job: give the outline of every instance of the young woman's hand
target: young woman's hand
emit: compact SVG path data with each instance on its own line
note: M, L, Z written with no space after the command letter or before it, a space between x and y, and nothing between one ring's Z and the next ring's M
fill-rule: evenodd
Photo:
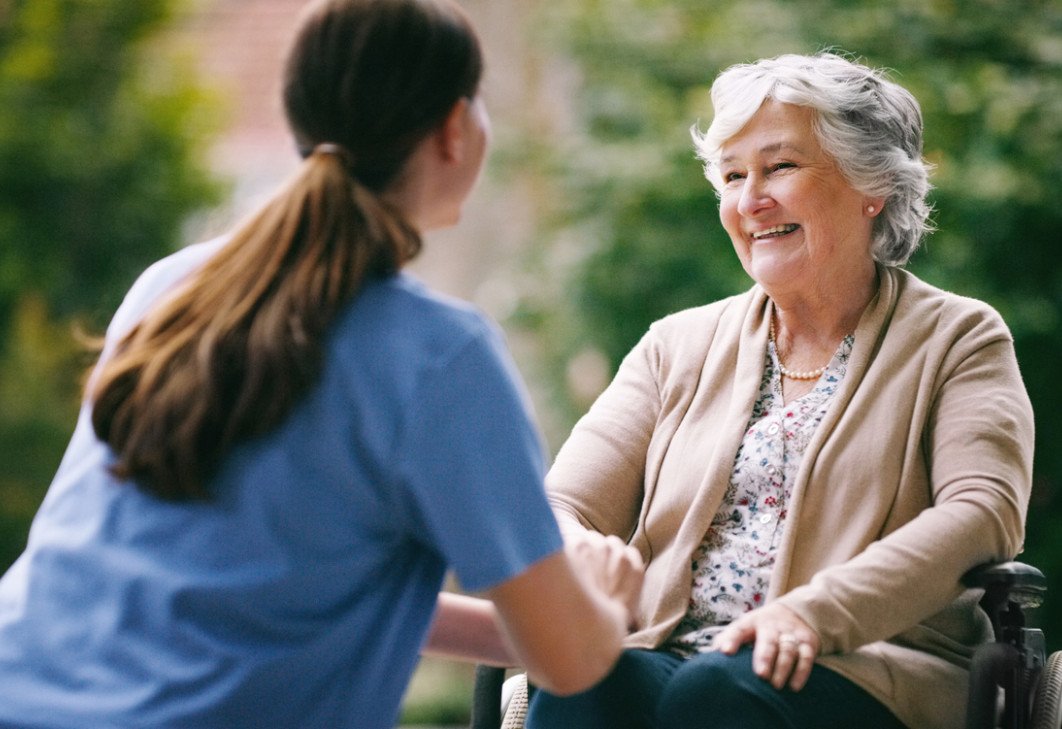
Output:
M640 597L644 574L644 563L638 551L616 536L606 536L590 530L566 537L565 551L579 577L626 607L628 615L628 628L634 630L637 626L637 608Z
M782 689L787 683L793 691L798 691L805 685L820 649L820 640L816 632L793 611L779 604L769 604L742 616L728 625L714 640L713 647L729 655L734 655L743 644L754 642L752 661L754 671L762 678L769 681L776 689Z
M558 695L569 695L585 691L603 678L614 666L623 648L623 641L631 628L643 581L643 564L639 553L617 538L589 533L566 540L565 548L533 565L520 575L489 590L488 595L496 606L504 645L513 658L526 667L530 679L541 688Z

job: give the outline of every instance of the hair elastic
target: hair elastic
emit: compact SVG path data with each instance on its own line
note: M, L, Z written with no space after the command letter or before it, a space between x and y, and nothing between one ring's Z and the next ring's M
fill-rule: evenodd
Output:
M330 142L324 142L316 145L312 150L312 154L322 154L333 155L339 158L346 166L351 167L353 163L353 157L346 148L338 144Z

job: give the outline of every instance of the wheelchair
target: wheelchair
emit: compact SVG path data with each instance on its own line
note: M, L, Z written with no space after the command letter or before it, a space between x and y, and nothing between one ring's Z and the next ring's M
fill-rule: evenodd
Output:
M965 575L963 581L966 586L985 590L980 605L991 618L996 642L983 645L975 652L971 665L966 724L967 729L1055 729L1062 727L1062 650L1047 655L1045 636L1040 629L1026 627L1024 610L1041 606L1047 582L1038 569L1017 561L977 567Z
M979 565L962 577L965 587L985 590L980 604L991 620L996 641L980 646L972 657L965 729L1062 729L1062 650L1047 655L1045 636L1041 630L1026 626L1025 610L1040 607L1046 592L1046 580L1040 569L1018 562ZM526 676L520 675L506 680L506 669L477 665L473 693L471 729L520 729L526 712L527 693Z

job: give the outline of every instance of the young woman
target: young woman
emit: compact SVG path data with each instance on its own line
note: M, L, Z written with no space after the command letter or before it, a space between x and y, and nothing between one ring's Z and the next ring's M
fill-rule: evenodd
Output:
M452 0L319 0L306 9L287 63L283 90L287 117L305 161L291 183L246 224L221 240L189 247L152 266L135 284L111 324L69 448L32 528L26 551L0 582L0 725L26 727L393 727L403 692L429 631L443 574L452 568L466 590L484 591L493 602L450 595L442 599L426 649L467 658L527 664L539 684L564 694L585 689L606 673L617 658L640 582L638 558L614 538L575 546L582 558L569 560L542 490L543 456L519 383L496 329L468 306L435 295L400 269L419 250L422 232L455 222L482 166L489 139L488 117L477 95L482 55L469 21Z

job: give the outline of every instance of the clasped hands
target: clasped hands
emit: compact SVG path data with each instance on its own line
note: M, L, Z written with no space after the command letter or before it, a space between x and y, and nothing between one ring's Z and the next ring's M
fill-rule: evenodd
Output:
M728 625L716 636L711 647L732 656L745 644L753 643L753 668L756 674L780 690L787 685L796 692L806 684L821 646L818 634L792 610L778 603L772 603L745 614ZM566 534L566 550L574 566L584 579L591 579L601 591L628 607L630 630L637 629L637 607L642 585L644 565L640 554L618 537L604 535L590 530Z
M567 535L565 541L565 550L574 569L581 579L591 582L596 588L626 609L628 630L637 630L637 608L641 593L644 575L644 563L639 552L615 535L608 536L592 531L583 531Z

